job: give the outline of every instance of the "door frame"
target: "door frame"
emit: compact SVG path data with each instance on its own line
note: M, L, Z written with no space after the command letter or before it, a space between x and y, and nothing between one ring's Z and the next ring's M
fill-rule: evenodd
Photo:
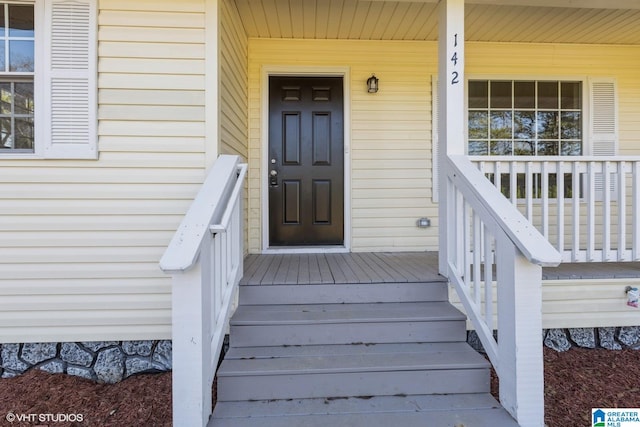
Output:
M299 66L263 66L261 70L261 150L260 173L262 232L262 253L316 253L349 252L351 248L351 166L350 145L351 126L350 71L349 67ZM269 126L269 76L310 77L342 77L343 85L343 114L344 148L344 199L343 203L344 215L344 240L343 245L330 246L286 247L269 247L269 196L267 183L269 166L268 162Z

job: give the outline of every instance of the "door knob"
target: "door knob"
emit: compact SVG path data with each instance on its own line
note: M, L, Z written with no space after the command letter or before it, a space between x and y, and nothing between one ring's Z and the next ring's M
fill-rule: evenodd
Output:
M273 186L277 186L278 184L277 178L278 172L275 170L271 170L269 174L270 176L270 185Z

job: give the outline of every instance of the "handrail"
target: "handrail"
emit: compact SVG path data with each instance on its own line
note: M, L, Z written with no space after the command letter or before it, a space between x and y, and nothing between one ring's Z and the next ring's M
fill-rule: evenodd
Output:
M482 217L484 221L493 220L508 235L511 240L530 262L545 267L557 266L561 261L561 256L545 238L538 231L491 183L469 160L466 156L449 156L450 166L454 172L450 175L455 181L457 186L468 200L474 200L474 207ZM463 175L467 179L455 179Z
M228 204L225 210L219 223L210 225L209 229L212 232L224 232L228 229L232 216L234 208L232 204ZM235 185L230 196L230 200L238 200L240 194L243 190L244 180L246 176L248 168L248 164L242 164L238 166L238 177Z
M211 224L219 223L225 207L223 202L230 199L230 194L233 190L234 182L232 178L238 174L238 163L237 156L222 155L217 159L178 228L160 261L160 268L167 273L181 271L186 271L193 267L198 257L204 236Z
M501 405L524 427L540 427L544 425L544 396L542 342L542 266L555 266L561 262L561 256L537 230L466 157L449 155L443 157L443 196L445 215L439 219L444 230L445 266L447 276L454 287L498 376ZM498 330L498 340L494 335L494 330Z
M172 311L173 381L172 385L173 419L175 426L207 426L212 411L212 386L217 365L243 270L244 244L244 221L243 194L247 165L239 163L239 156L222 155L217 159L160 261L160 268L172 276Z

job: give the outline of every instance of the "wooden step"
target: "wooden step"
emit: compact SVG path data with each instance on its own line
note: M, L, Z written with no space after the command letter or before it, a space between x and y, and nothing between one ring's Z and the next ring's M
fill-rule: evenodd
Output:
M307 345L365 343L434 342L447 342L462 341L466 340L465 316L448 302L423 302L419 303L345 304L281 305L239 306L231 320L230 342L233 347L254 346Z
M296 284L240 285L240 303L244 305L295 304L363 303L448 301L448 295L447 282L442 279L429 282L411 283L362 283L302 285Z
M217 405L209 426L224 427L251 427L255 426L278 427L303 426L313 427L336 426L371 427L386 427L391 426L414 427L434 426L517 427L518 425L488 392L475 394L439 395L416 395L409 398L397 396L385 396L366 398L326 399L306 399L242 402L222 402Z
M224 360L218 372L218 401L305 398L363 396L383 396L423 394L480 393L489 391L489 363L464 343L446 343L442 344L419 344L320 346L288 347L277 351L269 347L242 349L235 355L236 349L230 349L228 358Z

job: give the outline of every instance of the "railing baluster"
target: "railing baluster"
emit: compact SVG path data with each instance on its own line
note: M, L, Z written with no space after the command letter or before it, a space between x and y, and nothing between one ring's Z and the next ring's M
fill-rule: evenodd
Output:
M514 206L517 206L518 201L517 184L517 162L513 161L509 163L510 171L510 195L511 201Z
M626 161L619 161L617 164L617 190L618 212L617 218L618 226L617 249L617 261L625 261L628 259L626 247L626 178L627 174L626 169Z
M493 236L485 229L484 252L485 252L484 273L484 318L488 328L491 332L494 329L493 324L493 306L492 302L493 274L492 248Z
M541 163L541 182L542 218L542 232L543 236L549 240L549 174L549 170L548 172L549 165L547 161Z
M580 202L581 196L580 192L581 184L580 164L576 162L572 166L572 223L573 227L572 232L572 255L571 260L574 262L580 262Z
M501 163L499 162L495 162L494 165L494 184L497 189L502 193L501 184L502 178L501 167Z
M526 190L525 188L526 208L526 216L529 221L533 224L533 204L534 192L533 179L532 166L531 162L527 162L525 166L525 182Z
M603 208L602 231L602 252L601 261L610 261L611 259L610 253L611 247L611 170L611 162L605 161L602 166L603 186Z
M556 249L562 254L564 251L564 234L565 212L564 171L564 161L560 161L556 163L556 186L557 188L556 192L557 214L557 232Z
M481 276L482 254L481 254L483 246L482 239L482 230L483 226L479 217L474 210L473 215L473 221L474 235L473 246L474 250L473 257L473 271L474 293L474 301L480 308L481 302Z
M592 161L588 163L587 172L587 237L586 260L588 262L595 262L595 204L595 162Z
M470 277L472 258L471 248L472 240L471 220L470 215L471 210L466 200L463 200L463 211L462 209L463 217L463 244L461 245L463 250L464 256L462 260L464 267L464 281L469 291L471 287L472 282Z

